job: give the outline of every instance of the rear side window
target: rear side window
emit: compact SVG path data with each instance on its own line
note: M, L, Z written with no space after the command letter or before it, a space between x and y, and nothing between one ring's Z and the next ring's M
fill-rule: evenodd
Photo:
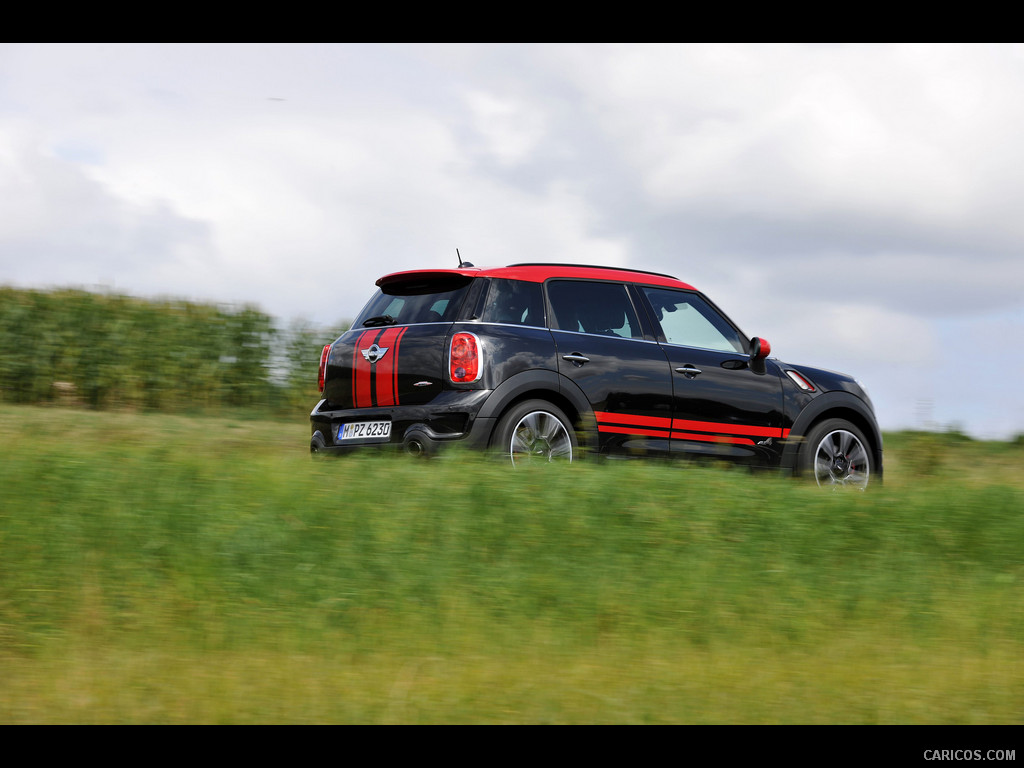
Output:
M449 279L388 284L371 299L354 322L352 327L400 324L418 324L436 322L451 322L455 320L471 283L470 279L453 280Z
M548 296L554 316L552 325L562 330L628 338L644 338L625 286L617 283L557 280L548 283Z
M501 279L491 279L481 318L485 322L544 327L543 295L541 284L515 280Z

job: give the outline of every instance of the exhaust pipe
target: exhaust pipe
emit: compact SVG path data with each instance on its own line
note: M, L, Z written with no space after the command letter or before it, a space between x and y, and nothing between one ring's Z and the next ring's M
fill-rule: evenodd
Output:
M315 455L323 450L326 446L326 441L321 432L318 430L313 433L310 443L310 451L311 455Z
M436 445L435 441L431 439L425 428L421 426L412 426L405 434L403 441L403 446L406 453L412 456L425 458L436 454Z

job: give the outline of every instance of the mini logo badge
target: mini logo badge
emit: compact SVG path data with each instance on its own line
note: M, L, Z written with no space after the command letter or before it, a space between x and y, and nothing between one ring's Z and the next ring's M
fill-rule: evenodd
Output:
M385 347L383 348L378 346L377 344L373 344L370 348L360 350L365 359L372 364L383 358L390 348Z

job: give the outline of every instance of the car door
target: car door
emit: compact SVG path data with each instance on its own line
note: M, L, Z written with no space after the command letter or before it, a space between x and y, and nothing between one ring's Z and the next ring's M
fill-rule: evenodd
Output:
M732 323L709 302L697 293L661 287L639 286L640 293L647 302L647 309L658 325L658 340L668 359L672 378L672 452L684 456L712 455L740 461L772 462L777 455L777 441L784 437L782 391L779 368L770 360L765 361L763 373L751 367L748 343Z
M605 281L557 279L546 284L551 332L556 344L556 357L559 373L581 389L591 405L597 421L600 453L619 455L669 455L671 448L672 383L667 358L651 332L645 330L625 284Z

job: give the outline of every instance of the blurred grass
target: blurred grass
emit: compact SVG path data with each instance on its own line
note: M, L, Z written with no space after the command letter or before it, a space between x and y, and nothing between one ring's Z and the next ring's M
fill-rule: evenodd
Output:
M1011 723L1024 711L1024 515L1023 445L973 442L961 436L910 433L886 436L886 486L864 494L828 494L791 480L733 470L632 462L512 469L480 456L455 454L428 462L379 455L311 462L305 422L94 412L62 408L0 407L0 722L224 722Z

